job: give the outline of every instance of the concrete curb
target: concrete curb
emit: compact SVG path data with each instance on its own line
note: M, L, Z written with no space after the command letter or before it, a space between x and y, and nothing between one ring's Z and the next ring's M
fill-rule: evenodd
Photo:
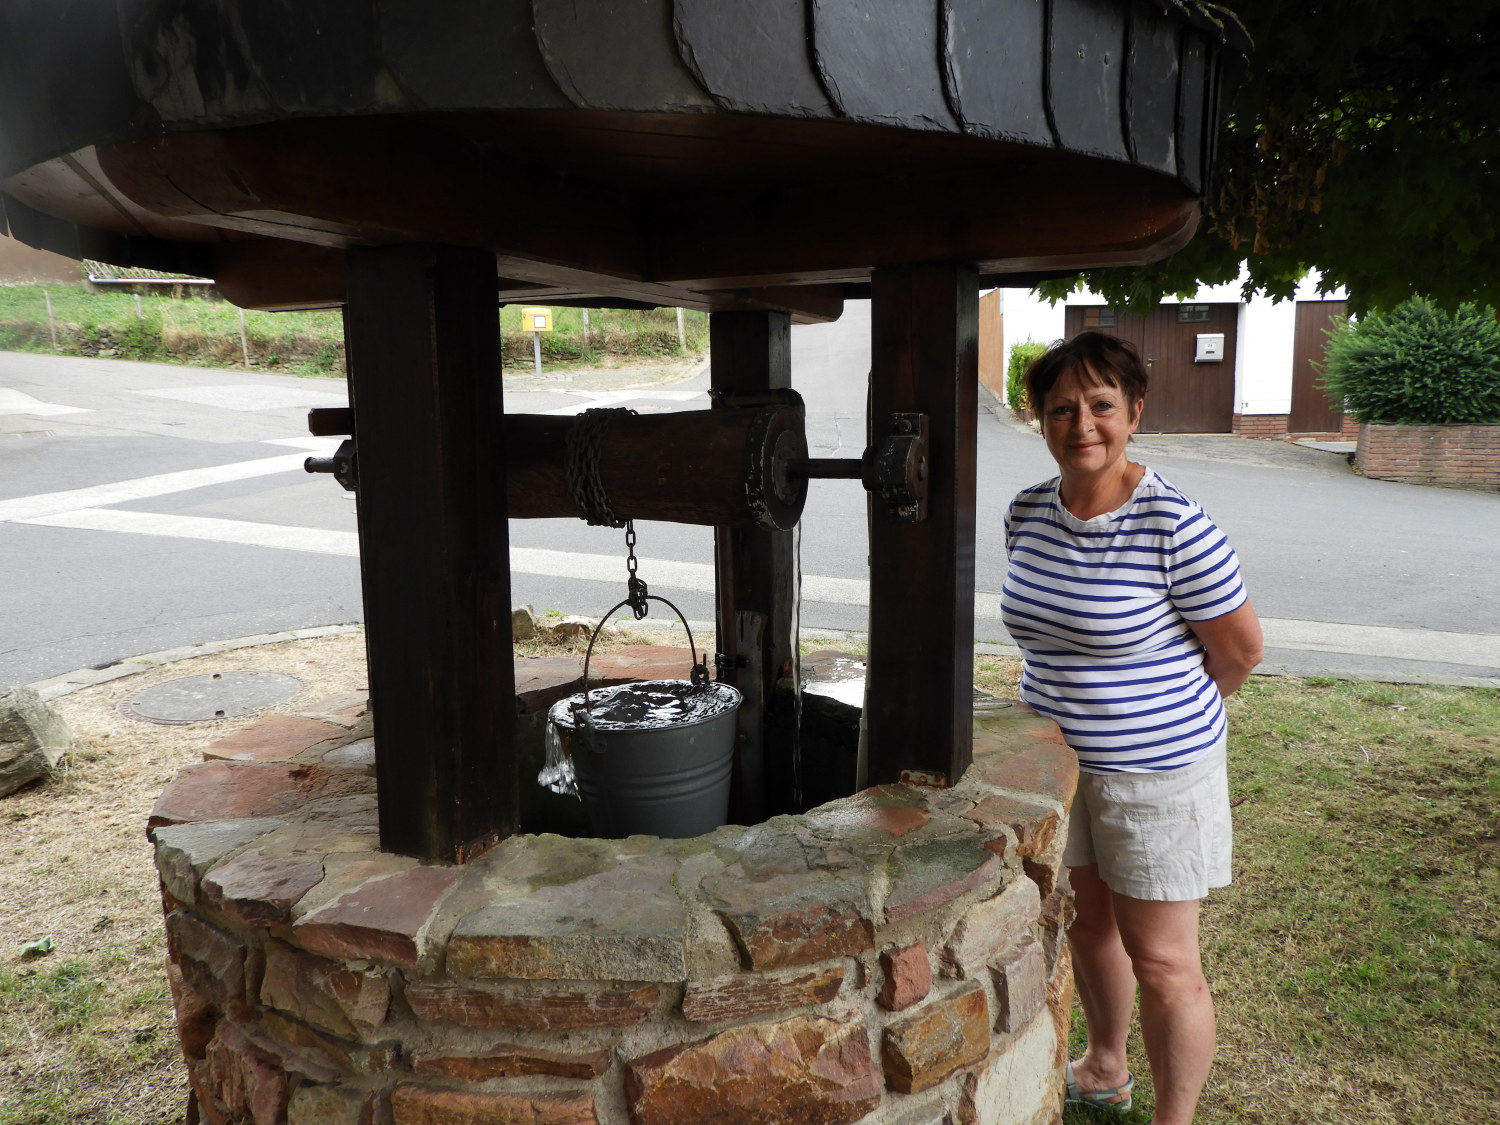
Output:
M303 640L362 631L363 623L355 623L305 628L186 646L140 655L102 666L88 667L28 684L46 702L80 690L127 677L161 666L202 656L296 640Z

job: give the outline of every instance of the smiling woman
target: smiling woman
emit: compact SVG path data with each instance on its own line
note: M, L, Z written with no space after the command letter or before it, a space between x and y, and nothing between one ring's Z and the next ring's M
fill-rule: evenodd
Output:
M1130 1109L1134 1080L1126 1064L1126 1044L1137 985L1156 1094L1156 1125L1190 1123L1214 1051L1214 1015L1199 957L1198 906L1210 889L1230 883L1230 831L1223 697L1234 692L1260 659L1260 628L1239 577L1237 557L1202 509L1159 475L1127 457L1128 442L1138 427L1147 387L1147 373L1133 346L1090 331L1051 347L1027 372L1028 400L1039 405L1043 433L1060 475L1019 493L1006 518L1009 564L1001 601L1005 624L1025 655L1020 695L1038 711L1054 719L1078 757L1081 774L1065 851L1079 915L1068 936L1088 1032L1087 1050L1067 1071L1068 1100L1119 1111Z

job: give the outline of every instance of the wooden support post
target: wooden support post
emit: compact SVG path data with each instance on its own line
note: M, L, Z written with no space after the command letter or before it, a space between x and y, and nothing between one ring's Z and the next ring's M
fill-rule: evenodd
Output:
M878 270L872 277L872 354L870 425L874 444L888 432L885 420L898 411L927 414L930 448L927 469L928 498L925 520L902 523L872 497L870 546L871 566L865 781L870 785L897 781L903 770L941 776L941 784L954 784L972 760L973 660L977 410L977 274L969 265L942 263Z
M511 631L503 420L494 260L489 253L435 244L350 249L345 324L360 481L358 497L361 564L375 740L381 847L436 862L466 862L517 829L517 778L513 743L515 700Z
M715 531L717 648L728 660L720 678L742 691L731 818L738 823L756 823L771 815L800 810L799 697L797 619L796 532L720 527ZM761 400L791 390L789 315L777 312L718 312L710 314L711 383L715 392ZM733 405L734 400L718 398L715 406Z

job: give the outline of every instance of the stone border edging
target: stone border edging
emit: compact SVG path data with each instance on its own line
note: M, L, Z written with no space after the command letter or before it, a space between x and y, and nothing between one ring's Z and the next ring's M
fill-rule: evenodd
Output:
M78 691L147 671L153 668L193 658L289 641L310 639L363 631L363 622L303 628L273 633L252 635L229 640L188 645L122 659L101 667L87 667L24 685L35 690L45 703Z

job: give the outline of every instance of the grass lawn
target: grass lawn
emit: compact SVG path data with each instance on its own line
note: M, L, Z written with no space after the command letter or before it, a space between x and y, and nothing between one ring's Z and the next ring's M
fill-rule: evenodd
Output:
M1236 829L1235 884L1213 894L1204 906L1204 952L1219 1019L1219 1054L1196 1119L1203 1125L1417 1124L1500 1121L1500 710L1500 691L1256 677L1231 700L1230 778ZM1136 1108L1126 1121L1148 1123L1151 1099L1144 1055L1136 1049ZM1070 1107L1066 1123L1100 1121L1098 1113ZM1075 1052L1082 1047L1081 1017L1075 1021Z
M342 375L345 364L341 313L337 310L264 313L242 310L224 301L112 290L96 292L85 285L0 285L0 349L116 356L127 359L244 367L247 351L257 368L303 375ZM683 316L684 347L679 350L676 309L664 308L641 310L594 309L586 313L580 309L555 307L552 332L541 334L544 367L556 369L697 354L708 346L707 314L686 309ZM502 338L502 362L505 367L528 368L534 363L532 334L522 331L522 306L497 308Z
M1490 1123L1500 1119L1500 830L1500 691L1257 677L1232 700L1231 786L1238 802L1236 881L1205 906L1205 954L1219 1009L1221 1051L1198 1115L1202 1125ZM108 727L110 684L57 702L76 729L100 732L81 744L63 775L0 801L0 821L7 829L0 889L0 1125L176 1125L182 1120L183 1079L166 984L157 886L143 829L146 812L168 778L228 728L194 736L188 728L160 728L141 738L125 718ZM361 641L354 636L309 642L291 671L311 676ZM1016 661L985 657L975 666L978 685L996 694L1014 695ZM1128 1121L1149 1122L1151 1095L1144 1059L1136 1055L1137 1104ZM27 958L20 945L48 935L57 941L52 953ZM244 652L223 657L228 667L250 667ZM1069 1124L1104 1119L1070 1108ZM287 670L289 657L268 651L263 658Z

